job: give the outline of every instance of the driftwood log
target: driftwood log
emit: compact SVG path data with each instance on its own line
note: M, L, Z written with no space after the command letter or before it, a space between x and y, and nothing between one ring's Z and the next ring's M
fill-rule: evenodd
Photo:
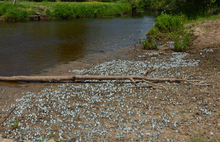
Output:
M12 76L10 77L0 76L0 81L11 81L15 82L19 81L34 82L56 82L71 81L88 80L131 80L135 85L136 83L135 79L136 80L143 80L153 82L166 82L164 81L173 82L199 82L202 80L190 80L186 79L189 77L183 79L171 78L151 78L144 76L137 76L133 75L129 76L109 76L91 75L73 75L69 76Z
M192 75L190 75L182 79L172 78L150 78L146 76L146 75L154 70L151 71L146 73L145 76L137 76L133 75L129 76L109 76L91 75L80 75L62 76L12 76L10 77L0 76L0 81L5 81L16 82L20 81L31 82L61 82L70 81L75 82L75 81L94 80L131 80L132 83L137 87L145 87L143 86L137 86L136 82L145 82L150 85L152 86L156 86L164 89L169 92L163 85L154 84L160 82L166 82L164 81L171 82L179 82L177 83L186 82L200 82L203 80L191 80L187 79ZM212 86L209 84L200 84L203 86ZM199 84L194 84L197 85L201 85Z

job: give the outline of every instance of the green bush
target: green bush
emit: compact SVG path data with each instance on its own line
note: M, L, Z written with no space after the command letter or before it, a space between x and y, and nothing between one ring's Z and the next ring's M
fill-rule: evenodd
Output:
M24 9L23 8L25 7L19 4L14 5L11 3L7 3L5 4L1 4L0 9L0 16L1 14L3 18L9 20L15 21L20 20L27 20L29 14L30 15L34 15L35 13L35 11L31 10L32 11L28 11Z
M157 45L155 41L152 39L146 39L146 40L142 42L144 49L150 50L151 49L155 50L156 48L157 50Z
M178 52L181 51L186 51L184 50L188 49L192 47L192 42L190 38L190 34L186 34L185 38L183 39L185 40L179 40L181 39L177 36L174 41L174 50Z
M67 19L71 17L71 15L72 15L70 6L66 4L57 4L54 10L54 14L57 19Z
M159 16L158 16L155 22L155 27L159 29L161 33L172 32L177 31L183 28L183 21L184 19L180 16L173 16L163 13Z
M149 35L153 38L155 38L159 33L160 35L160 32L157 27L152 27L146 35L146 36Z
M45 14L46 12L46 15L50 16L48 17L52 19L53 17L53 15L49 9L46 9Z
M28 11L28 15L35 15L37 13L33 10L29 10L31 11Z
M27 20L28 16L28 12L25 10L19 9L13 6L11 7L5 11L4 15L2 17L5 19L9 19L14 21L21 20Z
M8 9L11 9L9 8L13 5L8 3L6 4L1 4L0 7L0 15L2 15L6 13Z
M144 1L140 3L140 5L149 9L154 10L159 10L164 8L167 2L166 1L168 0L142 0Z
M14 7L12 3L5 3L0 5L0 16L1 16L6 19L15 20L24 20L28 19L28 15L35 15L35 11L33 9L37 8L39 13L44 13L44 12L48 15L50 19L64 19L79 18L92 17L113 16L117 14L121 14L131 12L132 8L129 4L123 3L111 3L91 2L84 2L80 3L74 2L61 2L57 3L47 2L38 3L26 2L22 2L22 5L18 4L14 5ZM44 8L40 8L41 5Z
M54 8L54 14L55 18L60 19L78 18L91 17L111 16L117 14L121 14L132 11L130 5L126 4L118 3L109 4L109 3L89 3L91 4L83 3L59 3L54 6L53 5L50 7Z

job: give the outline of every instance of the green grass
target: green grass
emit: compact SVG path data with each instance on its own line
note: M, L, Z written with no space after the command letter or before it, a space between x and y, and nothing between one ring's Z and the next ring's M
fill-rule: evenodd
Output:
M174 16L163 13L159 16L158 16L155 22L155 27L158 28L159 31L163 33L172 32L173 32L177 31L182 30L183 26L184 19L180 16Z
M10 19L14 21L27 20L28 20L28 15L35 15L35 13L39 13L46 14L48 15L50 19L70 19L77 18L98 17L109 16L113 16L117 14L122 14L126 13L131 12L132 8L129 4L121 3L115 3L93 2L21 2L21 5L17 4L13 6L12 3L10 3L0 4L0 16L5 19Z
M147 37L147 39L142 43L145 49L155 49L153 44L152 41L155 41L164 43L167 41L165 40L170 40L174 41L174 50L177 51L184 51L189 48L192 47L192 42L190 38L190 34L185 32L184 29L184 24L186 20L186 19L183 15L179 16L174 16L163 13L161 15L156 18L155 24L149 31L146 35Z
M3 16L1 17L7 20L15 20L13 21L20 20L27 20L29 14L31 14L35 11L31 10L25 10L23 6L19 4L15 6L12 5L12 3L4 3L6 4L1 4L0 7L0 16Z
M192 23L204 22L208 20L215 20L219 18L220 18L220 14L216 15L207 15L204 17L199 17L196 19L192 19L185 21L185 24Z
M149 31L146 35L147 39L144 41L142 43L145 49L153 49L152 42L150 41L155 40L158 44L159 42L164 44L168 41L174 41L174 51L185 51L194 47L192 43L192 41L190 37L192 36L194 31L191 28L205 22L213 20L220 18L220 14L216 15L211 15L207 13L203 12L203 14L200 14L195 17L197 18L191 18L187 17L187 15L180 13L176 13L174 16L171 11L170 14L167 14L162 12L162 14L157 17L154 25ZM190 26L186 26L184 25L189 24L191 25ZM195 23L194 24L190 24L191 23Z
M179 51L186 51L186 50L191 48L193 46L191 44L192 42L190 38L190 34L189 33L185 35L183 40L182 40L177 36L174 40L174 50L178 52Z
M220 142L220 137L215 139L209 139L202 137L196 139L195 138L191 138L190 142Z

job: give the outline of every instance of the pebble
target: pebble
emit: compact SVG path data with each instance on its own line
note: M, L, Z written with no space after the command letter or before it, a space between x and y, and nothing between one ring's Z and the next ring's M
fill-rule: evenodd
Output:
M44 140L49 140L51 133L61 140L70 141L74 139L74 141L84 141L93 139L98 136L101 139L105 141L109 141L109 138L113 137L118 140L122 140L130 134L128 133L135 133L136 135L135 140L147 141L153 141L159 138L161 134L165 133L166 127L171 128L178 129L178 125L181 125L183 119L173 120L177 116L178 112L174 111L172 115L166 111L162 104L157 104L161 94L165 97L163 98L173 109L177 106L182 106L184 103L177 102L175 98L170 97L169 93L161 90L141 89L138 91L130 87L134 87L134 85L130 83L130 79L120 84L116 84L115 81L105 81L105 83L93 84L84 83L86 84L72 85L64 84L59 86L57 90L52 88L46 88L37 94L28 91L22 98L16 100L16 104L12 104L11 109L16 105L18 106L14 112L18 118L25 117L24 121L19 122L20 129L14 130L9 134L6 130L7 138L21 138L25 140L40 141L44 138ZM199 60L189 59L182 59L187 56L187 53L173 52L170 59L165 60L163 59L151 58L150 60L140 61L114 60L100 64L88 70L76 70L68 71L73 73L82 74L87 73L89 76L93 74L106 76L107 75L136 75L140 76L144 75L146 71L152 68L158 69L158 71L147 75L153 78L160 76L161 78L166 77L174 77L170 70L185 67L193 67L198 66ZM147 53L143 56L159 56L167 53L156 52L151 53ZM156 116L151 116L154 109L161 109L163 113ZM2 124L2 126L7 126L16 121L15 117ZM198 107L201 111L207 115L211 115L211 111ZM167 85L172 85L174 90L178 90L178 83L167 83ZM153 95L154 102L145 99ZM146 133L145 130L156 131L159 133ZM182 77L182 73L176 72L176 76ZM59 128L59 131L54 131L53 127ZM146 83L138 83L138 85L146 85ZM168 139L165 141L173 141L173 139ZM3 110L6 114L9 110ZM192 113L192 111L188 109L188 113ZM179 97L185 94L178 94ZM184 123L189 126L191 123ZM131 137L131 142L135 139ZM176 134L180 131L176 130ZM205 84L207 82L200 82Z

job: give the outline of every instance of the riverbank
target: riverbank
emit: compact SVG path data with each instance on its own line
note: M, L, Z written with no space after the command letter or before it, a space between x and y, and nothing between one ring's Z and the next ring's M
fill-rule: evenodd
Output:
M34 83L12 84L1 87L0 101L1 107L0 115L4 118L15 103L18 107L6 122L6 126L1 126L0 133L4 137L37 140L46 140L53 139L58 141L63 139L75 141L80 139L84 141L88 140L97 141L105 140L110 141L146 140L153 141L195 141L201 139L204 141L218 141L220 130L219 114L220 104L219 96L220 92L220 74L219 61L220 47L215 45L220 45L219 29L218 24L220 20L200 22L191 28L195 31L196 38L192 41L195 47L190 54L172 51L173 45L167 44L158 50L143 50L141 46L138 48L133 47L121 49L117 54L128 53L122 58L116 58L113 60L106 57L111 53L100 53L100 58L97 58L97 62L89 63L90 59L59 66L49 69L41 75L59 75L86 74L91 75L95 74L114 75L141 75L154 68L158 69L147 76L154 78L159 77L163 78L168 77L183 78L193 74L190 78L193 79L206 80L199 85L191 83L172 83L164 82L160 84L167 88L169 92L153 85L149 88L135 88L130 82L116 82L112 81L101 83L69 83ZM20 124L16 131L8 132L13 129L13 124L18 120ZM94 58L98 56L94 54L89 58ZM207 39L207 35L213 36ZM140 84L145 86L148 84Z
M10 3L1 3L0 6L0 20L3 21L20 21L35 20L58 19L64 19L85 18L92 18L110 16L119 16L124 14L131 13L132 9L130 5L128 4L122 3L118 3L96 2L21 2L21 4L17 3L16 5L13 5L11 1Z
M171 15L161 12L163 13L159 16L158 16L155 22L155 25L150 29L146 35L147 39L142 42L144 46L145 49L156 49L164 46L164 44L170 41L172 41L173 46L173 50L179 52L185 51L189 51L193 49L195 45L194 40L197 39L199 33L198 33L198 29L194 27L200 27L197 25L201 25L202 23L206 23L209 21L217 21L219 20L216 20L220 18L220 14L216 15L209 15L205 17L200 17L196 19L191 20L190 21L186 15ZM207 30L203 31L203 30L199 31L200 32L207 33L205 32L209 33L209 32L206 26L205 29ZM210 33L208 37L208 38L213 37ZM218 25L218 21L214 27L219 28L215 26ZM208 44L210 44L209 41Z

